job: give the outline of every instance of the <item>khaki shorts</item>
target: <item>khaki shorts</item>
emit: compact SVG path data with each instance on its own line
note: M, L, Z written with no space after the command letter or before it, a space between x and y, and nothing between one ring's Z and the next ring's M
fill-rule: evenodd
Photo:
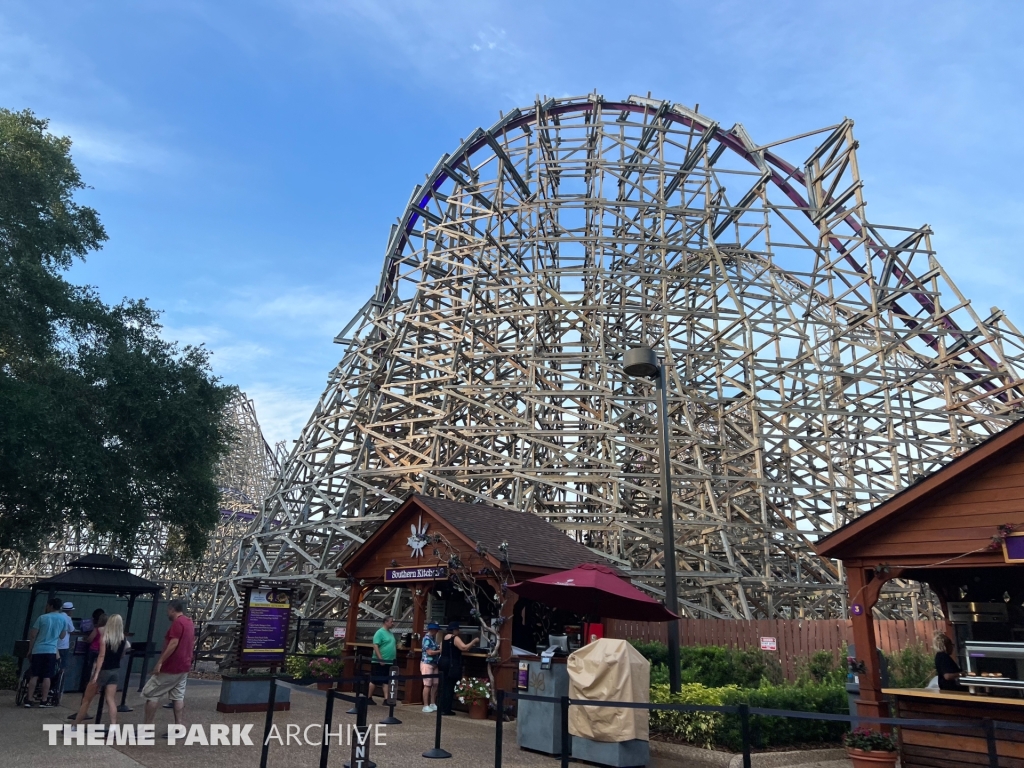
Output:
M150 676L142 691L143 698L148 701L154 701L168 693L172 701L183 701L188 673L184 673L168 674L163 673Z
M430 675L438 673L436 665L431 664L421 661L420 666L420 671L421 675ZM437 682L437 678L424 678L422 681L423 687L433 687Z

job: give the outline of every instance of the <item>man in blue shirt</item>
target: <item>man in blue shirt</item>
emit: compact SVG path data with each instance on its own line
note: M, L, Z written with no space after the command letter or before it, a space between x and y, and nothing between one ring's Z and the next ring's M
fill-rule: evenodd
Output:
M57 597L48 602L44 614L38 617L29 632L30 650L30 678L28 686L29 697L23 706L30 709L33 705L31 699L39 678L43 678L41 696L38 706L46 708L54 705L48 701L51 679L56 673L57 647L59 640L67 635L65 616L61 611L62 601Z

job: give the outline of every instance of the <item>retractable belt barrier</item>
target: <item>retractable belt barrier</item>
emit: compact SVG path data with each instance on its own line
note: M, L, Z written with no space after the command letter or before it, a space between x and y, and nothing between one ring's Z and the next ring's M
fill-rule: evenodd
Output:
M499 725L495 732L495 768L501 768L501 756L503 733L500 723L504 715L505 701L518 700L557 703L561 706L562 768L566 767L569 761L571 737L568 731L568 712L570 706L605 707L683 712L711 712L739 715L741 722L743 768L750 768L750 716L774 717L826 721L868 723L901 727L974 729L982 731L988 741L989 768L998 768L995 733L1000 730L1024 732L1024 725L987 719L972 721L957 720L881 718L752 707L746 704L732 705L714 705L596 701L526 694L515 691L498 691Z
M272 732L277 688L281 687L309 694L324 696L326 700L324 714L324 737L321 747L320 767L325 768L328 764L330 745L329 731L333 721L335 699L341 699L354 705L346 714L356 714L355 737L352 741L352 753L350 762L345 763L345 768L376 768L376 764L369 759L370 727L367 723L368 698L363 692L373 680L371 674L353 677L319 678L294 678L287 676L272 676L261 751L260 768L268 768L270 736ZM381 721L382 724L402 724L393 715L397 697L397 683L401 681L431 679L438 679L443 683L444 673L400 675L397 667L392 667L386 688L390 710L388 717ZM441 749L441 738L442 718L439 710L436 717L434 748L423 753L423 757L440 758L450 758L451 753ZM310 684L327 682L337 685L353 685L356 689L351 693L341 692L334 688L324 691L308 688Z

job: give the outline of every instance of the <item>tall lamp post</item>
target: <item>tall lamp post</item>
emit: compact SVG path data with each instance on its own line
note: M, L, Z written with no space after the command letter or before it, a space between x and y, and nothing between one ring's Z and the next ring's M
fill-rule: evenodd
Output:
M671 490L668 407L666 373L665 366L650 347L642 346L625 352L623 360L624 370L629 376L655 379L660 396L659 411L660 475L661 489L661 509L664 555L665 591L665 606L675 614L678 609L674 525ZM681 685L678 621L673 619L667 626L670 685L671 693L678 693Z

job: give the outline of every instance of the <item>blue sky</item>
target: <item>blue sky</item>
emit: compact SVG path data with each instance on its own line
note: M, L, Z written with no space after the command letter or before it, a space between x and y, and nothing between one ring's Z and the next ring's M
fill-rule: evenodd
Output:
M8 0L0 8L0 107L32 109L74 140L74 157L92 188L81 197L100 211L111 241L71 274L73 280L97 285L107 301L144 296L162 310L168 337L209 345L217 374L249 392L270 441L297 438L339 354L331 340L374 289L390 224L399 215L412 187L467 133L541 94L563 97L597 90L612 99L642 93L692 105L726 126L741 121L759 144L854 118L871 221L904 226L933 225L939 259L981 312L999 304L1020 327L1023 265L1015 242L1024 207L1019 189L1024 145L1018 138L1024 105L1024 4L1015 2L651 2L416 2L299 0L274 2L48 2Z

